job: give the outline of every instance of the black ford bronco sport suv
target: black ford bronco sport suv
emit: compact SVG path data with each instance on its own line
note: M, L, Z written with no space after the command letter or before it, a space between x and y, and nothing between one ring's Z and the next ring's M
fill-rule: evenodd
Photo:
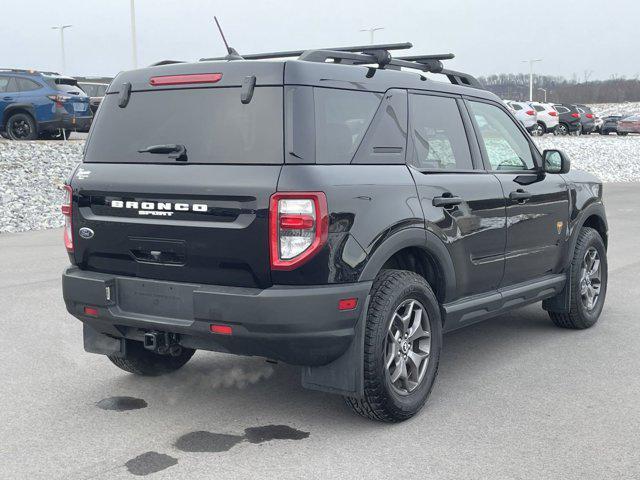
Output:
M85 147L84 160L68 181L64 237L72 265L63 274L63 293L68 311L83 322L85 350L106 355L119 368L140 375L157 375L181 368L198 349L263 357L301 366L304 387L341 394L357 413L375 420L400 421L413 416L424 405L436 378L444 333L539 301L559 327L581 329L593 326L602 311L607 285L607 225L600 182L589 174L573 171L564 153L553 149L541 153L498 97L484 90L472 76L442 68L449 55L392 57L388 51L410 47L410 43L387 45L226 57L193 63L171 62L122 73L113 81L98 112ZM444 74L450 83L434 81L429 74Z

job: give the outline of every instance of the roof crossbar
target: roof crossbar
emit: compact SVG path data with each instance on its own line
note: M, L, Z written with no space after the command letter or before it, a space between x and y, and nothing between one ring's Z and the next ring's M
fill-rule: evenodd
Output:
M150 67L166 65L183 63L187 63L186 61L174 60L161 60L163 61L159 61L148 66L150 66Z

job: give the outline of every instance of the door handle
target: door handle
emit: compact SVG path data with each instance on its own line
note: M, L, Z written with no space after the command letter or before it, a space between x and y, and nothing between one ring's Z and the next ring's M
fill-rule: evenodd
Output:
M13 97L5 96L7 97L3 97L3 100L8 101L14 100L13 99Z
M517 189L519 190L513 191L511 192L509 196L511 200L515 200L522 203L528 200L532 197L531 193L527 191L522 189Z
M434 197L432 203L434 207L445 207L443 208L453 207L459 205L463 202L462 198L457 196L453 196L449 195L451 196L446 196Z

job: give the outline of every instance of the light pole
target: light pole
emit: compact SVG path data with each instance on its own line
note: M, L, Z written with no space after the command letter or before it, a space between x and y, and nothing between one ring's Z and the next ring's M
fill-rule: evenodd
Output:
M55 30L60 30L61 52L61 64L62 68L61 73L65 73L66 69L66 58L65 53L64 34L64 30L68 28L72 27L72 25L59 25L61 26L56 26L50 27Z
M371 28L367 28L361 29L358 31L363 32L369 32L370 34L370 44L373 44L374 42L374 33L377 31L382 30L385 28L383 27L373 27Z
M135 16L135 0L130 0L130 9L131 27L132 47L132 51L133 67L137 68L138 64L137 45L136 29Z
M543 88L538 88L539 91L543 91L544 93L544 103L547 103L547 90Z
M533 65L534 63L542 61L542 59L531 59L527 60L523 60L522 62L525 63L529 63L529 71L530 69L529 78L529 94L530 92L529 98L530 96L529 101L533 101Z

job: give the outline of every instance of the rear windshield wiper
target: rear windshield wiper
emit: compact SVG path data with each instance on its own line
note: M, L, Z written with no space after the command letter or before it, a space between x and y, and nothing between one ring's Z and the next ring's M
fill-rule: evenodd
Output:
M174 159L180 161L188 161L186 148L184 145L176 144L167 144L165 145L156 145L150 146L146 148L138 150L138 153L165 154L170 154L168 158Z

